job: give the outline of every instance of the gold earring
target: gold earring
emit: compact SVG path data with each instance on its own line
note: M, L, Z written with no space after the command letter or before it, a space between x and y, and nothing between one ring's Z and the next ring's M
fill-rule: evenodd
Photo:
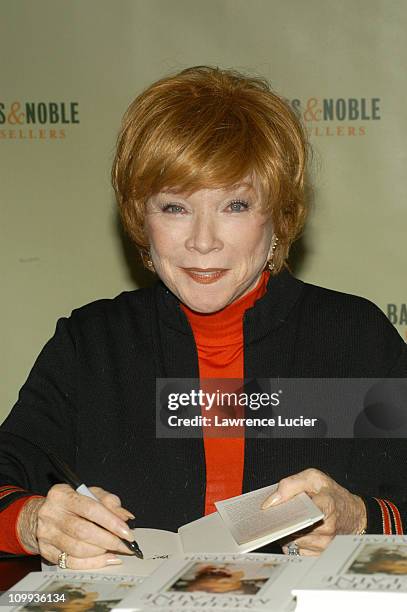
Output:
M148 270L153 273L155 272L155 268L152 260L150 250L146 251L141 251L141 256L143 263Z
M274 234L272 241L271 249L271 253L267 262L267 265L270 271L273 271L275 267L273 259L274 259L274 253L278 243L278 239Z

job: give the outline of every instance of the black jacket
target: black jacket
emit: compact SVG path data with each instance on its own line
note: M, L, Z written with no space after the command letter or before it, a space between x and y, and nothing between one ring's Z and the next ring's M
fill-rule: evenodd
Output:
M100 300L74 311L70 318L59 320L54 336L43 349L20 393L18 401L0 429L0 485L12 483L42 494L59 480L44 454L37 447L52 449L74 467L88 485L97 485L119 495L124 506L137 515L137 526L172 530L203 515L205 494L205 463L202 439L183 440L155 439L155 377L198 377L198 357L191 328L175 297L159 282L152 288L123 293L112 300ZM244 377L407 377L407 348L398 334L378 308L364 299L305 284L285 272L269 280L266 294L244 315ZM373 496L389 499L396 504L407 521L407 497L404 469L407 464L407 443L405 439L246 439L243 490L247 491L267 485L309 467L317 468L327 473L343 486L363 497L367 503L370 533L382 533L381 511ZM17 493L3 501L3 506L22 494Z

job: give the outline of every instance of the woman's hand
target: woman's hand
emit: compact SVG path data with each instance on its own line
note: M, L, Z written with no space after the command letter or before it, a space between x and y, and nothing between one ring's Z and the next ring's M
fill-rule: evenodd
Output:
M366 528L367 521L365 504L362 499L341 486L326 474L316 469L308 469L295 475L282 479L279 483L277 491L270 496L263 504L263 509L273 506L288 500L302 492L307 493L326 516L321 523L307 531L305 535L295 538L295 542L300 550L300 554L306 556L315 556L320 554L337 534L358 534ZM287 553L286 545L282 550Z
M94 569L121 563L120 559L110 551L114 551L125 554L130 552L119 538L123 538L129 541L134 539L125 521L135 516L122 507L119 497L98 487L90 487L91 492L99 499L100 503L88 497L79 494L66 484L57 484L51 488L45 498L33 498L24 506L17 523L17 532L24 547L31 552L40 555L54 564L58 563L58 558L61 552L67 552L67 568L72 569Z

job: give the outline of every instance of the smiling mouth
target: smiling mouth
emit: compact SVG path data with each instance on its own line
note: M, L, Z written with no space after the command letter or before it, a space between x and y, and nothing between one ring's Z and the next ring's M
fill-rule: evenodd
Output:
M205 269L195 268L181 268L191 278L195 281L204 284L208 284L213 283L217 281L227 273L228 269L219 269L209 268Z

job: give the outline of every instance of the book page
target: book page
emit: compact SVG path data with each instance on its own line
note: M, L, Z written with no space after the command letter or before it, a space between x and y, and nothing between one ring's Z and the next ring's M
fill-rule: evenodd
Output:
M225 526L224 522L217 511L213 513L182 526L179 530L182 546L184 552L201 552L216 553L221 551L225 553L229 553L242 552L236 542L229 530Z
M275 536L274 540L296 531L321 519L323 515L307 495L303 492L292 499L277 506L265 510L261 509L262 504L276 489L278 485L272 485L246 494L215 503L216 507L224 522L239 545L267 536Z
M182 552L182 547L179 535L173 532L157 529L137 528L132 530L134 537L143 553L145 559L138 559L134 554L124 555L120 554L116 555L122 560L122 565L112 566L95 570L82 570L94 573L117 574L124 574L131 573L141 576L145 576L149 575L163 563L167 558L173 554ZM49 571L66 572L70 569L62 570L54 565L50 565L46 562L42 560L42 571Z

